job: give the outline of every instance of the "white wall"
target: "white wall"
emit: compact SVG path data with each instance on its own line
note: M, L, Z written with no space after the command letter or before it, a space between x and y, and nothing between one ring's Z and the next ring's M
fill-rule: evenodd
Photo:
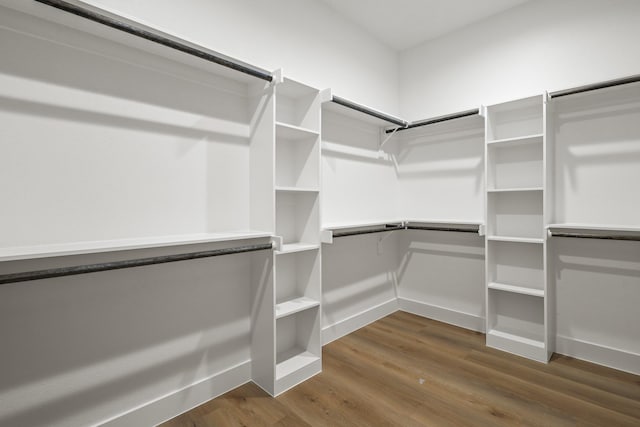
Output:
M399 112L398 92L398 56L396 52L380 43L320 1L310 0L286 0L262 1L240 0L194 0L172 1L140 0L85 0L90 4L113 12L268 70L283 68L286 76L320 89L331 88L338 95L392 114Z
M425 118L537 94L640 73L640 57L637 53L637 41L640 37L640 2L633 0L535 0L451 34L405 51L400 54L401 115L408 120Z
M397 310L396 275L398 263L398 232L334 238L334 244L325 244L321 247L323 251L322 268L323 283L322 296L322 313L323 343L329 342Z

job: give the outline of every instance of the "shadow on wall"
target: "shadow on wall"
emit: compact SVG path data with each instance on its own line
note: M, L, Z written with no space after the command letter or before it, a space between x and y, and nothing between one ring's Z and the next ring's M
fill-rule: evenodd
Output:
M104 419L150 401L250 359L250 261L251 257L240 254L229 256L8 285L0 287L0 334L3 338L3 349L0 355L2 370L0 425L48 425L81 424L95 422L97 417Z
M554 265L555 293L558 336L585 342L636 354L640 359L640 330L638 326L638 301L640 301L640 242L599 240L591 239L553 238L551 244Z
M402 232L399 252L401 256L398 267L398 297L475 316L484 317L485 284L484 241L483 237L476 234L439 231L408 230Z
M157 106L231 121L247 123L248 119L244 106L240 107L236 102L212 102L212 96L222 96L221 101L233 99L231 88L239 95L246 95L246 90L239 84L181 64L156 57L150 54L80 32L39 20L37 28L21 13L5 9L3 13L14 28L29 28L38 37L7 29L1 30L3 43L0 47L4 59L0 65L0 73L64 88L73 89L90 94L137 102L141 106L146 105ZM226 94L221 89L226 88Z
M323 327L327 327L395 298L397 258L397 237L395 233L386 233L354 236L335 238L333 245L323 245L323 260L322 264L323 284ZM378 243L380 238L384 239L380 245L382 251L378 252Z
M560 222L607 224L637 224L638 205L632 196L636 191L636 184L640 178L640 142L637 137L640 132L640 83L560 99L554 103L555 185L555 217Z

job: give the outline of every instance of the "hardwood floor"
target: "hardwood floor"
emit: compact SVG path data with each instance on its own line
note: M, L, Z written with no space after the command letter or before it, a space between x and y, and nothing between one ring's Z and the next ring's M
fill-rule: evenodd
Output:
M485 347L484 335L403 312L397 312L323 347L323 373L273 399L251 382L164 423L162 427L253 426L500 426L640 426L640 377L556 354L548 365L535 362Z

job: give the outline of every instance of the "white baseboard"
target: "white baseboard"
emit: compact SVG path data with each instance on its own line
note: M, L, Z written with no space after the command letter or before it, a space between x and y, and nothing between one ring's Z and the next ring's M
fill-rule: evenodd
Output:
M386 302L377 305L371 308L328 326L322 328L322 345L325 345L371 323L395 312L398 310L398 303L396 297Z
M605 366L639 375L640 375L640 354L634 353L589 342L569 337L557 335L556 338L556 347L555 352Z
M406 298L398 298L399 309L406 312L431 319L461 327L467 329L480 332L485 332L485 321L484 317L477 316L430 304Z
M115 427L146 426L157 425L212 399L250 381L251 377L251 361L246 361L222 372L213 375L202 380L133 409L99 424L101 426Z

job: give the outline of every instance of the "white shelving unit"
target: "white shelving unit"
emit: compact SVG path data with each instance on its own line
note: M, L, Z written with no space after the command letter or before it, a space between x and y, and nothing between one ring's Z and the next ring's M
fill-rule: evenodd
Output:
M546 363L553 351L549 330L548 311L549 294L547 290L547 257L545 224L548 219L548 205L545 191L549 184L546 172L546 106L545 97L541 95L487 107L486 116L486 221L487 225L486 250L486 333L486 345Z
M275 366L273 384L270 391L276 396L321 371L320 307L321 295L320 212L320 116L321 104L319 91L284 77L282 82L276 85L275 166L275 202L276 234L283 243L275 253L274 267L275 283L275 307L273 320L275 328Z

